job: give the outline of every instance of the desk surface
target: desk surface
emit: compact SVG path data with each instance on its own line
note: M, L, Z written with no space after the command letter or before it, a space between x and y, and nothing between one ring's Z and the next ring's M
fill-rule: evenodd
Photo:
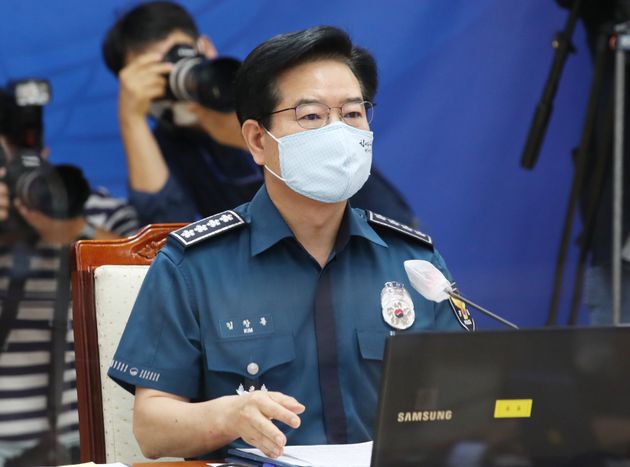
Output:
M142 463L134 463L132 467L206 467L208 463L214 462L212 461L178 461L176 462L164 462Z

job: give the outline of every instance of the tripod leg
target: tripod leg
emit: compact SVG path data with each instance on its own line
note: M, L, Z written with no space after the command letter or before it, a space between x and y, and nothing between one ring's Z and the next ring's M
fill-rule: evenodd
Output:
M558 309L563 280L565 263L569 245L575 210L584 182L586 171L588 150L591 140L597 113L597 107L603 82L606 59L607 41L607 36L602 33L598 39L594 74L592 79L587 108L576 160L576 168L574 174L569 198L567 205L559 249L556 261L552 294L546 325L556 325Z
M612 307L613 325L620 325L621 315L621 270L622 260L621 255L623 203L623 166L625 107L625 60L628 49L620 45L622 34L628 37L627 25L623 25L624 32L619 32L617 39L617 47L615 65L615 120L613 178L613 227L612 250L612 294L613 300Z
M613 115L610 111L606 113L606 122L604 127L603 136L600 140L595 155L595 167L593 177L592 189L588 195L588 203L584 211L584 227L580 242L580 250L577 269L575 273L573 294L571 302L569 316L567 324L571 325L575 325L577 321L578 312L581 302L585 271L588 254L591 249L596 218L598 213L598 207L602 198L604 183L611 154L611 149L613 122Z

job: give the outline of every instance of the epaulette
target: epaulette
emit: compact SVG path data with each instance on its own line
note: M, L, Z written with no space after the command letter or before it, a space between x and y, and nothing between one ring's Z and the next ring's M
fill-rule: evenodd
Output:
M229 210L208 217L177 230L170 233L170 236L177 240L184 248L186 248L203 240L217 235L245 224L245 221L238 214L231 210Z
M386 227L390 229L421 241L433 249L433 242L430 236L418 230L412 228L406 225L382 215L373 212L369 210L365 210L368 215L368 223Z

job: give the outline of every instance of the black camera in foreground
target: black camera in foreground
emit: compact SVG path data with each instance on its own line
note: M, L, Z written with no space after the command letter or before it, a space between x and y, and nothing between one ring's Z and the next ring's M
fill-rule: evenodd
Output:
M22 79L8 82L5 87L0 87L0 134L6 137L12 146L36 149L41 150L43 146L43 108L51 101L51 87L48 81L43 79Z
M18 199L27 208L39 211L50 217L61 219L73 218L82 214L84 204L90 193L89 184L78 167L67 165L50 165L43 156L43 108L50 102L51 90L49 82L42 79L27 79L9 82L4 88L0 88L0 134L4 139L5 144L0 146L0 168L3 168L4 175L0 181L6 184L9 193L10 203L9 216L7 220L0 223L0 233L28 231L29 227L13 207L13 200Z
M241 62L237 59L226 57L220 57L213 59L208 59L196 51L192 46L185 44L176 44L164 55L164 62L173 63L175 67L168 76L168 84L165 99L184 101L195 101L208 108L222 112L229 112L234 110L234 90L233 85L236 74Z

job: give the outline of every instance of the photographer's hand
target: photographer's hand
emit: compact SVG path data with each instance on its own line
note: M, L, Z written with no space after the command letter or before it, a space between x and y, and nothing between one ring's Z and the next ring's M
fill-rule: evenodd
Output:
M167 83L166 76L172 70L173 64L163 62L160 54L148 53L138 57L121 70L119 77L120 82L119 103L119 113L127 117L145 117L153 100L164 95Z
M127 158L130 185L133 190L152 193L158 192L165 184L170 173L159 148L146 119L152 100L163 95L165 91L166 81L165 75L171 71L172 64L162 62L160 54L148 53L138 57L121 70L119 75L120 85L118 110L121 134Z
M25 221L33 227L38 233L40 237L44 242L54 244L63 244L67 245L77 240L86 222L82 216L70 219L56 219L48 216L39 211L26 208L18 199L14 203L16 208ZM96 239L111 239L120 238L120 236L104 230L97 228L95 236Z
M0 182L0 222L7 220L8 216L8 210L10 205L8 187L4 182ZM6 168L0 168L0 179L4 177L4 173L6 172Z

